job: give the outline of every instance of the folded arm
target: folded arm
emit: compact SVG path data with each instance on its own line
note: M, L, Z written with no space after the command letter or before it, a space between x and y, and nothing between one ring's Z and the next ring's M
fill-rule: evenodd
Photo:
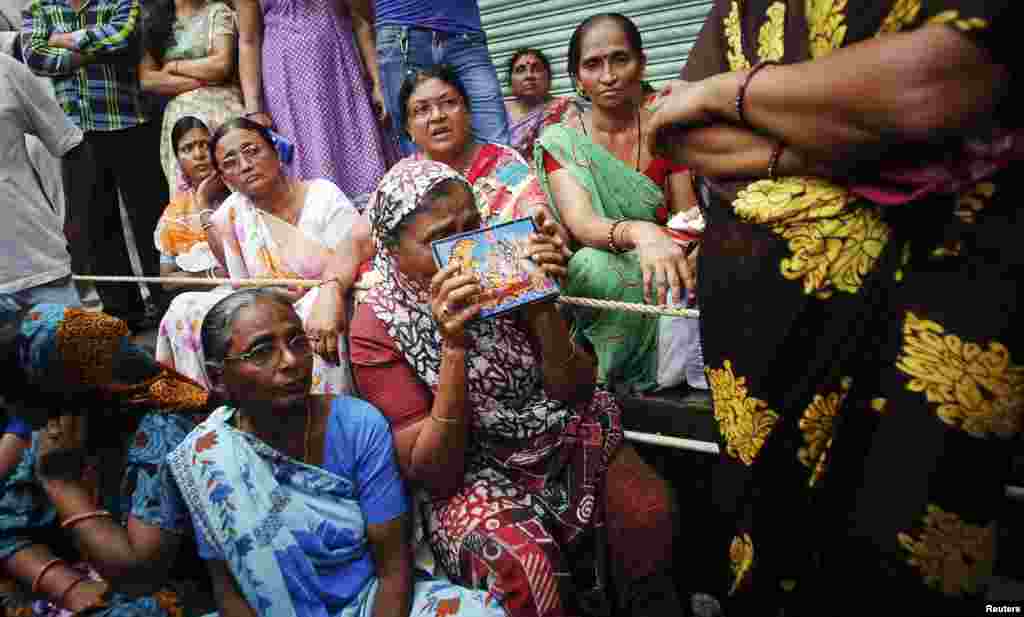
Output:
M160 67L151 54L147 52L144 56L138 67L139 82L142 90L148 92L168 96L174 96L203 87L205 83L201 80L190 77L174 74Z
M859 161L872 160L891 144L926 141L971 132L989 121L1008 84L1009 69L995 62L989 53L970 37L945 25L930 25L908 33L887 35L842 48L822 58L791 65L767 67L752 79L744 97L745 119L760 132L781 140L812 167L823 166L839 170L848 169ZM737 71L717 75L674 90L652 120L649 131L655 132L674 123L691 129L722 123L739 124L734 100L749 71Z
M228 82L235 72L235 37L230 35L222 35L215 38L210 54L203 58L171 61L164 65L164 69L175 76L195 79L216 84Z
M111 19L105 23L88 27L72 32L69 38L73 51L88 55L102 55L123 52L136 42L136 36L140 15L140 5L138 0L115 0L115 8Z
M93 61L91 57L78 52L53 46L50 42L52 28L40 3L35 2L25 11L22 32L22 52L25 63L36 74L48 77L58 77L70 75L82 67Z

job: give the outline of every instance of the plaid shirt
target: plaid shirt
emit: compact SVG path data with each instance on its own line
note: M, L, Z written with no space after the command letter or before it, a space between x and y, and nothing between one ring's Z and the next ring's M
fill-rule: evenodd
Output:
M139 0L84 0L77 11L71 7L69 0L33 0L23 14L22 45L25 62L36 74L53 78L57 98L69 118L83 131L113 131L132 127L147 121L141 104L137 68L139 58L138 31L140 12ZM75 51L49 46L48 41L52 33L73 33Z

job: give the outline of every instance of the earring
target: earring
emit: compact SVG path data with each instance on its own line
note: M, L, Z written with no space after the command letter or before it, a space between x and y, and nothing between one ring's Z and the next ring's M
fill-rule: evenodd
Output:
M582 87L581 85L577 84L576 87L576 92L578 96L582 98L586 98L586 93Z

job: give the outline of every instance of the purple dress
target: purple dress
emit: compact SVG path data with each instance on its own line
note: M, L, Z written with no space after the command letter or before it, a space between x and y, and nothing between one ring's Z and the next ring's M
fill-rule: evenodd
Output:
M349 197L372 192L392 159L393 147L385 143L371 105L371 88L364 72L360 54L354 40L351 17L336 0L262 0L264 27L262 55L264 101L278 131L295 144L295 157L292 172L301 179L325 178L336 184Z

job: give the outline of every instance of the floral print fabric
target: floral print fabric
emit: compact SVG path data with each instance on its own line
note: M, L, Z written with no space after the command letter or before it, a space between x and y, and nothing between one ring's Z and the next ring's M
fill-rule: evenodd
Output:
M732 595L726 612L741 614L814 614L827 604L834 614L868 615L874 597L897 596L920 614L966 614L974 610L988 574L996 573L995 543L1009 457L1020 438L1024 400L1019 324L1015 320L1024 258L1019 245L1020 174L1012 122L997 115L997 130L977 144L961 138L907 149L913 155L879 163L879 169L858 169L857 182L807 177L735 181L701 178L707 220L699 274L704 348L724 457L713 487L718 505L732 516L718 535L722 596ZM937 23L958 30L1015 71L1018 57L1009 54L1012 4L998 1L912 0L854 3L843 0L719 0L681 76L691 82L725 71L747 69L762 60L801 63L864 40Z

